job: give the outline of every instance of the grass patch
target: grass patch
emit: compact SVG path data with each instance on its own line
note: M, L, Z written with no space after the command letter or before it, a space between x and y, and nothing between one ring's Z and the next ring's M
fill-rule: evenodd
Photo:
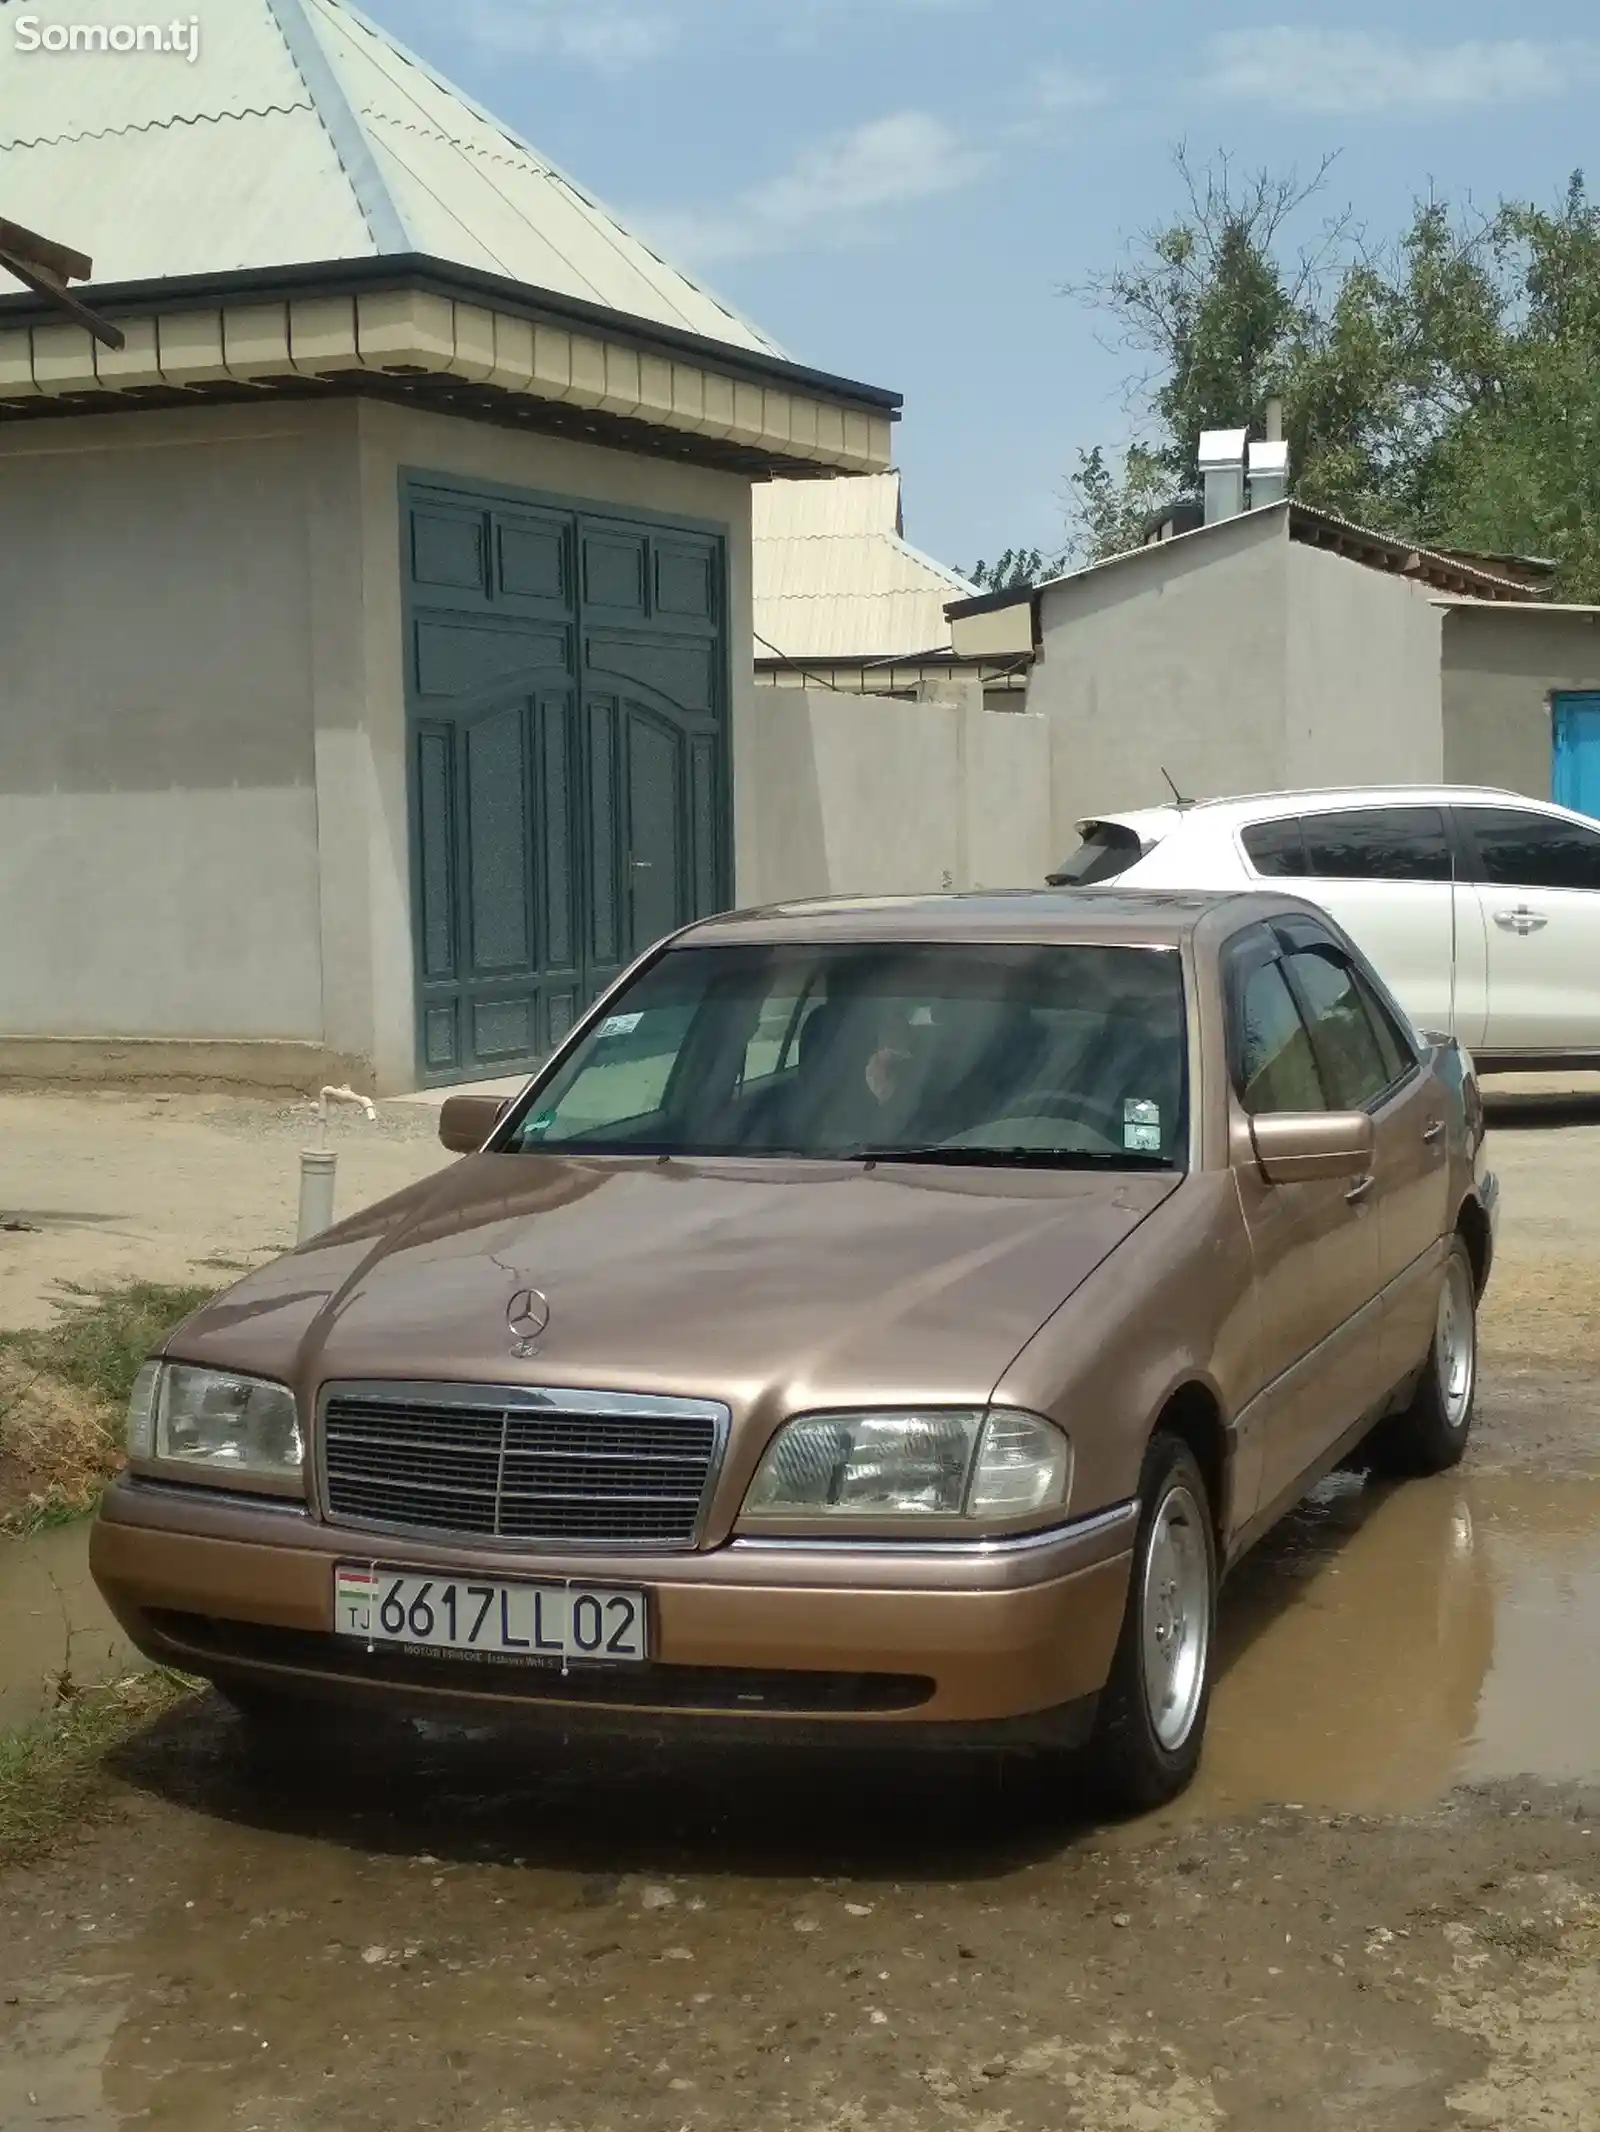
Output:
M34 1724L0 1735L0 1870L39 1856L70 1830L102 1813L110 1800L113 1782L105 1766L107 1756L137 1732L195 1692L194 1685L175 1675L159 1670L138 1674L110 1687L76 1693Z
M147 1356L162 1345L175 1326L212 1297L212 1288L136 1282L104 1289L68 1288L56 1322L47 1328L0 1333L0 1531L28 1531L90 1510L121 1462L123 1417L133 1381Z

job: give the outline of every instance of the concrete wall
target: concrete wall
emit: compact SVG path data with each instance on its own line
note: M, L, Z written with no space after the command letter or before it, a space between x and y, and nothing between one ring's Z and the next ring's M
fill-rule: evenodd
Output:
M1444 773L1440 614L1426 592L1407 581L1289 539L1287 510L1277 506L1143 551L1040 594L1042 655L1030 678L1028 705L1051 720L1053 828L1060 856L1074 845L1076 823L1086 816L1163 802L1170 797L1163 770L1193 798L1345 783L1435 781Z
M1444 773L1441 674L1441 615L1426 588L1329 552L1291 541L1286 554L1287 633L1282 783L1292 789L1402 782L1437 783Z
M1600 690L1600 615L1587 612L1541 612L1524 608L1451 608L1443 610L1443 683L1444 775L1450 782L1496 786L1541 799L1551 797L1553 737L1549 697L1553 691Z
M346 1071L393 1091L415 1082L399 522L402 468L712 521L729 541L737 873L769 833L781 803L750 771L757 720L750 662L750 492L743 477L381 405L347 401L80 418L0 432L0 911L0 1072L192 1072L305 1083Z
M869 894L1038 885L1053 862L1048 805L1049 732L1046 720L1033 714L987 712L976 688L942 701L910 702L822 690L769 692L756 738L751 781L772 798L769 830L749 857L743 895L760 902L827 894Z
M253 410L65 420L0 432L0 1038L218 1038L323 1043L314 698L312 495L327 471L308 443L306 416L265 421Z
M1057 860L1075 844L1074 824L1086 815L1153 804L1170 797L1163 768L1193 797L1267 788L1283 782L1286 671L1287 517L1276 510L1242 517L1227 526L1148 550L1041 593L1042 654L1030 677L1028 708L1049 718L1052 740L1052 824Z

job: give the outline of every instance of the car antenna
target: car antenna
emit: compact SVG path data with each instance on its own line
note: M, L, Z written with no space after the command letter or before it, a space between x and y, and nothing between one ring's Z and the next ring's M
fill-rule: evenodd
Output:
M1179 810L1185 810L1197 804L1192 800L1184 796L1164 765L1161 770L1161 774L1172 793L1174 801Z

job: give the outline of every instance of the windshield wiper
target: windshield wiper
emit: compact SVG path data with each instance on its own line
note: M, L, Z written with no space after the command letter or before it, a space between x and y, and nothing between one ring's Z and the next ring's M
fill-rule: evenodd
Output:
M858 1146L842 1151L833 1159L874 1163L941 1164L954 1166L1068 1169L1171 1170L1177 1166L1163 1156L1134 1151L1114 1152L1044 1149L1033 1147L925 1146Z

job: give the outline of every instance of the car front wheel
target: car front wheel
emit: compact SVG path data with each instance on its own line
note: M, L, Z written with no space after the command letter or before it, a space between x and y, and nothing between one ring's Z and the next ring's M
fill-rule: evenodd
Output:
M1207 1485L1191 1450L1177 1437L1160 1432L1147 1451L1140 1490L1141 1516L1134 1551L1127 1609L1108 1685L1102 1695L1090 1749L1096 1783L1110 1806L1124 1812L1147 1812L1171 1800L1190 1783L1200 1760L1213 1680L1218 1574L1215 1536Z

